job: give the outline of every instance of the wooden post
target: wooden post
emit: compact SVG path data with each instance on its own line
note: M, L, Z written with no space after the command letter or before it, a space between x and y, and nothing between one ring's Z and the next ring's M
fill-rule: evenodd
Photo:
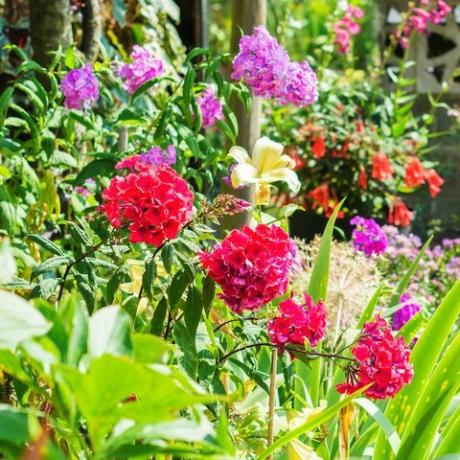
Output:
M180 10L180 22L177 28L182 41L188 50L198 47L207 47L209 44L209 0L175 0Z
M238 53L239 41L241 37L241 33L246 34L251 34L255 26L261 25L265 25L267 14L267 0L233 0L232 13L232 24L231 51L234 56ZM247 150L250 155L256 141L260 138L261 126L262 101L260 97L252 97L252 109L250 113L247 113L242 103L235 97L231 102L231 107L235 114L238 121L239 131L237 138L237 144ZM244 225L249 223L250 217L250 213L243 213L224 219L222 225L224 229L240 228ZM232 190L226 189L225 192L232 193L245 200L254 203L254 187L250 186L236 192Z
M70 6L69 0L30 0L30 17L31 39L34 59L42 65L46 67L50 64L53 58L52 53L56 51L61 47L64 49L70 45L72 41L72 36Z

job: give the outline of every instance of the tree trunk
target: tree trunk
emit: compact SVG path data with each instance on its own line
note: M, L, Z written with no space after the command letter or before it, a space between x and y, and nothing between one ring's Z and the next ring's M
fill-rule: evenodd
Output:
M87 61L93 61L97 56L99 49L102 30L102 0L86 0L82 12L82 28L83 34L82 38L81 49L84 54Z
M53 58L53 52L57 51L59 47L66 48L72 43L71 17L69 0L30 0L30 18L31 38L34 58L37 62L46 67L50 64Z
M267 0L233 0L232 23L231 50L232 54L236 55L238 51L241 34L251 34L255 26L261 25L265 25L267 13ZM237 144L247 150L250 156L255 142L259 139L261 131L261 123L262 101L260 97L252 97L252 109L250 113L247 113L241 101L235 97L231 102L231 107L235 114L238 121L239 131L237 138ZM249 223L250 218L250 214L245 212L237 215L226 218L223 222L224 229L240 228L244 225ZM254 204L254 187L250 186L238 191L231 191L238 196ZM229 189L224 191L231 192Z

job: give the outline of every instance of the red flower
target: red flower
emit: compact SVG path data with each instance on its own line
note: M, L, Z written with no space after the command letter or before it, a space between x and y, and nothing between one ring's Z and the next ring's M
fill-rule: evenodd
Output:
M288 276L293 264L297 250L295 245L283 229L275 225L267 225L259 224L255 229L245 226L240 230L233 230L220 244L216 244L210 253L203 252L199 255L202 264L213 280L221 286L223 292L220 296L224 301L234 312L239 313L244 310L254 310L261 307L277 297L285 293L288 287Z
M372 157L372 178L376 180L383 181L392 178L393 169L388 158L385 154L379 152Z
M279 308L279 315L272 319L268 324L268 332L271 342L281 348L290 344L295 344L303 346L308 341L311 346L316 346L324 337L326 325L327 313L323 302L319 301L316 305L311 297L307 294L303 305L297 303L291 298L280 303Z
M285 147L285 153L291 157L294 161L295 162L294 171L297 171L301 169L305 166L305 164L303 160L298 153L297 147L294 145L290 145Z
M323 208L323 210L329 209L330 204L329 189L327 184L321 184L312 190L309 194L309 198L313 200L312 209L316 209L319 207Z
M444 180L440 177L434 169L431 169L427 171L426 175L426 179L428 183L429 187L430 194L433 198L439 194L441 190L441 186L444 184Z
M359 173L357 183L358 187L364 190L366 190L368 185L367 181L367 177L366 172L364 168L361 168Z
M193 194L187 182L178 175L172 168L165 164L155 166L139 161L139 156L134 156L117 164L116 169L127 168L131 169L128 175L114 177L103 194L104 203L100 208L106 215L113 227L118 228L128 224L131 242L142 242L159 247L167 240L174 239L182 228L191 219L193 208Z
M319 135L314 137L313 136L311 149L315 157L315 158L319 159L323 157L324 157L326 151L325 144L325 140L323 136Z
M420 161L417 157L413 157L406 166L405 171L405 182L408 187L416 187L423 184L425 182L426 174L425 169Z
M344 158L344 159L348 157L348 152L350 143L347 139L347 141L344 141L343 145L339 148L341 149L334 149L332 152L331 156L334 158Z
M388 218L388 222L393 225L404 227L409 226L414 216L414 212L411 212L400 198L396 198L392 204L390 205Z
M365 392L365 396L376 399L383 399L394 396L406 385L411 382L413 375L413 368L409 361L410 355L410 349L405 343L402 337L393 337L390 326L383 318L377 316L373 322L366 323L356 346L351 350L356 362L348 367L347 382L337 385L337 392L350 394L367 385L372 384Z

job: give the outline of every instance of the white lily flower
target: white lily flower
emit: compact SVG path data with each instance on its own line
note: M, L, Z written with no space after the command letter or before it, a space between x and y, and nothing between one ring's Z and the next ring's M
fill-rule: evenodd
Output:
M267 204L270 197L270 189L269 184L278 181L283 181L287 183L290 190L296 193L300 190L300 183L296 174L293 170L295 163L289 156L282 153L284 148L282 144L275 142L266 137L261 137L256 143L253 150L252 159L248 154L246 150L241 147L237 146L231 148L229 154L237 163L232 171L231 176L232 184L235 188L251 184L255 184L256 188L256 204Z

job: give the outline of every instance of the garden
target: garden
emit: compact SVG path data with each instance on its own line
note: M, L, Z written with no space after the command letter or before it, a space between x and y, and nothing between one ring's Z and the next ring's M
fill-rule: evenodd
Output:
M16 460L108 459L202 460L460 460L460 196L458 139L460 135L460 6L456 0L188 0L0 0L0 377L0 458Z

